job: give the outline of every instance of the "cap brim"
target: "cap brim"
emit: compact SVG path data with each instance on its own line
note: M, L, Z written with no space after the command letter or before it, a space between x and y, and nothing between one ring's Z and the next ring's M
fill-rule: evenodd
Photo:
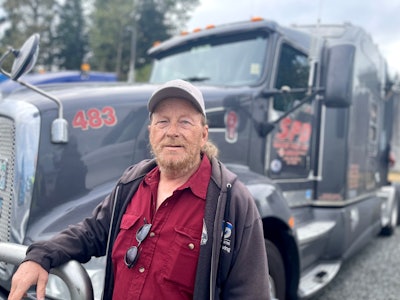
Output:
M157 105L163 100L170 98L177 98L184 99L190 101L195 108L201 113L204 115L203 109L202 108L192 94L178 87L166 87L154 93L148 103L148 109L150 113L153 113Z

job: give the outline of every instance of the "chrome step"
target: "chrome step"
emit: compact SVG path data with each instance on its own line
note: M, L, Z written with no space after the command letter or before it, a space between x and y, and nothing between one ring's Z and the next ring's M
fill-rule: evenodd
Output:
M301 244L305 244L315 240L326 234L334 227L336 223L333 221L315 221L317 222L312 222L300 227L296 230L299 243Z
M322 263L318 265L312 269L308 271L302 276L300 280L298 296L301 298L309 297L327 285L335 277L339 270L341 265L341 261L336 261L332 262L328 262Z

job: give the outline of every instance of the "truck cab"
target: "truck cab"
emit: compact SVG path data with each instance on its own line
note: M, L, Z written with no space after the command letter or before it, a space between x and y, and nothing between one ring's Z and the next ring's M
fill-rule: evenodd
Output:
M207 103L211 138L219 147L222 162L248 167L242 178L253 193L264 221L265 236L274 259L284 266L284 272L274 277L279 299L310 296L328 283L339 270L342 261L360 249L377 234L382 231L391 233L397 225L397 196L394 188L387 185L388 151L391 136L390 107L394 103L387 90L389 82L385 61L370 37L362 28L348 24L327 26L323 25L283 27L274 22L257 19L252 21L216 27L176 37L149 50L149 55L155 58L151 82L161 82L177 77L197 82L203 89ZM272 209L265 190L271 189L270 185L281 192L281 201L287 204L289 214L281 214L283 208ZM252 185L251 172L266 176L272 183L265 180L264 193L259 183ZM272 273L279 273L276 266L270 267ZM219 94L211 92L219 87Z
M149 84L132 85L118 84L107 85L43 87L45 93L17 92L0 101L0 242L28 245L37 240L50 238L53 234L91 214L92 210L109 192L126 167L150 156L147 137L147 100L158 85L168 80L179 78L193 82L202 90L206 104L210 138L219 147L221 160L237 174L253 195L263 221L273 297L280 299L306 298L318 292L332 280L340 269L341 263L359 250L379 233L391 234L396 229L398 206L397 193L387 180L389 143L392 131L390 120L393 105L385 61L367 33L352 24L284 27L272 21L256 19L250 21L211 27L205 30L174 37L152 48L148 52L154 62ZM85 266L92 280L96 299L101 297L103 262L97 257ZM5 292L9 289L13 266L0 264L0 285ZM61 297L65 291L55 278L49 284L49 295ZM66 125L65 135L52 134L54 119L57 130ZM46 95L58 99L51 102ZM64 111L60 118L60 102Z

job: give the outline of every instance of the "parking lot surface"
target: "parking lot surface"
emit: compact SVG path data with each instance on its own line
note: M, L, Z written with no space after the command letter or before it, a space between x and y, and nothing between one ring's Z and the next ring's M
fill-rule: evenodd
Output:
M320 293L309 299L314 300L400 300L400 294L400 227L398 227L393 236L389 237L378 236L361 251L343 264L341 269L335 279Z

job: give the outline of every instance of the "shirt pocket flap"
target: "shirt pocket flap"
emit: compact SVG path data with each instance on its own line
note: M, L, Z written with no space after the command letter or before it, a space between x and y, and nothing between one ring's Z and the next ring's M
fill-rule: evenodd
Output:
M124 214L121 221L120 228L122 229L126 229L126 230L131 228L140 220L140 216L128 214Z

